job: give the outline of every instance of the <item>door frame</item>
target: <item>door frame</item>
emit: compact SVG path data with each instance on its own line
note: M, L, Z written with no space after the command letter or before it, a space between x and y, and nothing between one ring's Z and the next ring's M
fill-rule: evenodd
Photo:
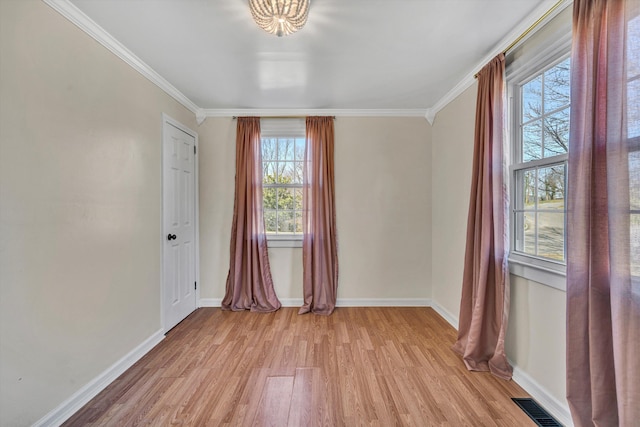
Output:
M166 164L164 145L166 133L166 126L173 126L193 137L196 150L194 157L194 193L195 191L194 200L194 217L195 267L195 280L197 284L194 295L196 309L200 308L200 259L199 236L199 171L198 167L199 143L198 133L174 119L166 113L162 113L161 152L161 194L160 209L161 213L160 234L160 242L161 248L160 255L161 259L160 268L160 315L163 334L167 334L164 303L165 293L164 273L165 261L165 252L167 249L165 244L164 225L165 215L164 210L165 188L165 183L164 172Z

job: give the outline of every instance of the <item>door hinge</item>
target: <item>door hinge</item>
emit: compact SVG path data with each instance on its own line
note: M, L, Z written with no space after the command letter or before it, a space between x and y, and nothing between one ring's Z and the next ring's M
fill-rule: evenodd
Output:
M196 154L196 150L197 152L196 147L194 144L194 154Z
M197 289L197 282L194 282L194 289L198 290Z

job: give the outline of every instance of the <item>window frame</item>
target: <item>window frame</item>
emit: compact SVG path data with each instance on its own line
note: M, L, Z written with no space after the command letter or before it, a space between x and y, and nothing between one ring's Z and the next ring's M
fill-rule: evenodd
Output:
M522 86L547 70L567 59L570 55L571 45L571 33L569 25L569 31L565 31L560 37L556 36L553 41L518 58L507 58L506 85L508 103L507 114L507 140L506 146L509 161L507 185L510 199L507 208L509 219L509 263L510 273L560 290L566 291L566 258L563 262L515 251L516 235L516 223L515 219L517 186L517 172L522 170L568 163L568 154L563 154L527 162L520 162L522 146L522 136L520 131L521 121L521 90ZM564 242L566 255L566 204L565 213ZM567 176L565 172L565 201Z
M285 118L281 119L263 118L261 121L261 151L262 147L263 139L297 139L301 138L305 140L305 148L306 146L306 123L304 119L297 119ZM268 247L283 248L289 248L302 247L303 233L266 233L266 223L265 230ZM297 184L263 184L263 195L265 188L295 188L303 190L303 183ZM263 165L267 161L284 162L288 160L272 159L266 160L261 158ZM263 201L263 217L266 211ZM296 209L294 207L294 219ZM296 159L290 162L296 162Z

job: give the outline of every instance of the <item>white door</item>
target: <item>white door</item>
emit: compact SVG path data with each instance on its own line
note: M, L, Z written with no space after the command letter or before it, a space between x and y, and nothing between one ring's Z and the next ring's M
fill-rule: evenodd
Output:
M163 320L165 333L171 329L196 309L196 228L195 224L196 198L195 154L196 140L195 134L169 118L165 116L163 120L163 268Z

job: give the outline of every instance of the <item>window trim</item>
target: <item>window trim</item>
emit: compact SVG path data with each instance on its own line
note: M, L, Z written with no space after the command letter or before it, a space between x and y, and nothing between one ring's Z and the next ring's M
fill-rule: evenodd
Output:
M506 147L509 157L508 180L508 193L510 198L507 210L509 217L509 266L510 273L524 278L559 290L566 291L566 263L523 253L514 251L516 234L514 217L516 198L516 172L549 163L558 163L565 162L568 158L568 154L563 154L543 159L526 162L519 162L521 146L519 133L520 125L520 87L531 79L570 57L571 45L571 26L562 37L558 37L552 42L531 53L524 57L518 57L514 59L507 65L506 76L507 97L508 101L507 116L507 127L506 132L508 140ZM566 244L566 224L565 226L565 246Z
M267 244L269 248L301 248L303 241L303 235L283 234L267 234Z

